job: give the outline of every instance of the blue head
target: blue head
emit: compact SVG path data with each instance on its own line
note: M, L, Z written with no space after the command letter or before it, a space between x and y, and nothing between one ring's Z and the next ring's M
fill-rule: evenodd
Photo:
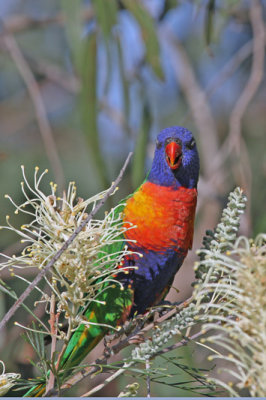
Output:
M165 129L160 132L157 138L155 153L151 170L148 176L148 181L159 185L166 186L194 188L197 187L199 172L199 158L195 141L191 132L182 127L174 126Z

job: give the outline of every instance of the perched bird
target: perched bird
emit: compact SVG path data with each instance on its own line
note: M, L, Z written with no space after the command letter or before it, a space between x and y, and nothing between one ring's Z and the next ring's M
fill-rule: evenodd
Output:
M118 211L123 213L124 227L132 224L136 227L125 231L125 242L131 251L131 255L126 256L122 264L123 270L118 269L115 278L120 283L99 293L98 299L106 303L92 303L84 312L85 318L93 324L88 327L82 325L74 332L61 359L60 368L71 367L78 365L90 351L103 337L108 331L110 326L116 327L136 313L143 313L150 307L159 303L167 294L175 276L192 245L195 212L197 199L197 185L199 173L199 159L196 144L191 132L182 127L174 126L162 130L157 138L154 158L151 169L145 181L132 195L127 198L125 205L118 207ZM45 391L45 385L41 384L34 387L27 392L26 396L42 396ZM125 274L124 267L128 268Z

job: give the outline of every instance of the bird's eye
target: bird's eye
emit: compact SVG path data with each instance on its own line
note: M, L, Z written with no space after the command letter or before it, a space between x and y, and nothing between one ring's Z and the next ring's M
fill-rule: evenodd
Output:
M186 146L188 149L192 149L195 145L195 140L193 139L191 139L190 142L187 143Z
M162 147L162 143L157 140L156 143L156 148L159 149Z

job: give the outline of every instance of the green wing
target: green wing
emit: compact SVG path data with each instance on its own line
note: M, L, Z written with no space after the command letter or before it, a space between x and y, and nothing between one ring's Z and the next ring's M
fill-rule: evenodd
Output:
M133 293L131 289L124 289L117 283L113 282L112 284L102 288L99 294L96 298L97 302L92 302L83 314L88 322L87 325L81 325L73 334L61 360L61 367L72 367L78 365L112 327L114 328L125 320L130 311L133 300ZM110 257L110 263L112 263L112 255L122 250L125 244L122 232L118 241L102 248L99 254L98 259L109 253ZM131 195L121 201L119 205L114 210L114 221L117 221L119 214L124 212L124 204Z

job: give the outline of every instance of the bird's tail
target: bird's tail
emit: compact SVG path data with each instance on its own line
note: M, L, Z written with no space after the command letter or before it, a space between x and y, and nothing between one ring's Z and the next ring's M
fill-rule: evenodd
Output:
M129 314L133 303L133 291L129 288L121 289L120 285L116 284L101 293L101 295L97 298L98 302L93 303L93 306L89 307L84 314L84 316L89 323L89 325L82 324L72 335L60 362L60 369L67 375L72 372L73 367L77 366L86 356L99 342L110 329L117 326L125 321ZM42 382L28 390L24 397L42 397L46 391L46 383Z
M80 363L85 357L97 344L103 337L105 333L105 329L97 330L99 331L97 336L94 336L96 332L95 328L91 333L91 329L81 325L77 331L73 334L67 347L62 360L60 369L64 369L69 367L70 369L74 367ZM28 390L24 397L43 397L46 391L46 382L42 382ZM49 376L48 373L47 380Z
M44 393L45 394L46 389L46 385L45 383L41 383L37 385L28 390L26 394L22 397L43 397Z

